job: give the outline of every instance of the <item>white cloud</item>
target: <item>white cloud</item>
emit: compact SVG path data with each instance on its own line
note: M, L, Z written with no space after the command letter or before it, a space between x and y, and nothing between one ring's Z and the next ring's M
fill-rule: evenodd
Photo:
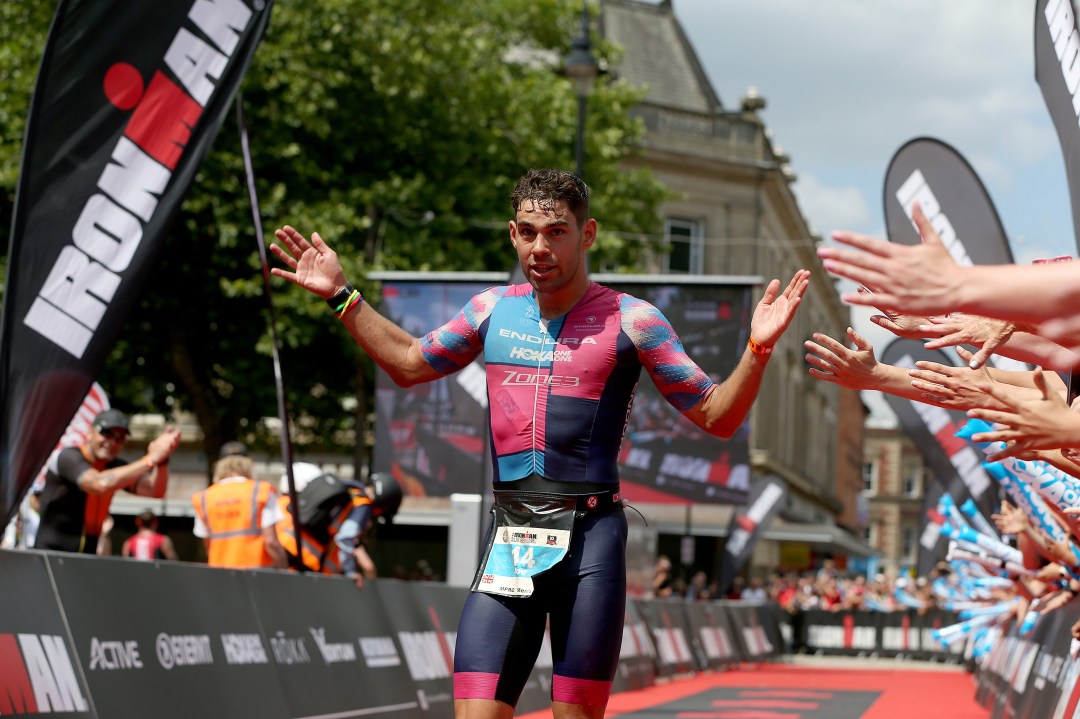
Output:
M799 205L808 220L812 230L826 236L836 229L863 228L873 223L874 217L860 188L853 185L837 186L827 186L811 174L799 175L793 189L798 199Z

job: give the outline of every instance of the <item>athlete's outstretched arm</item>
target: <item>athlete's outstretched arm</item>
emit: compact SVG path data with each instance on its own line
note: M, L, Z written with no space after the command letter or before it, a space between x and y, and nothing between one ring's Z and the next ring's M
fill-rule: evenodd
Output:
M763 297L755 309L751 322L751 340L734 372L722 382L714 386L699 403L686 412L685 416L707 432L722 437L731 437L744 421L757 395L772 348L790 324L809 284L810 271L800 269L781 293L779 280L773 279L767 287ZM756 344L758 351L753 351Z
M355 340L398 385L405 387L444 376L426 361L421 350L421 341L380 314L367 303L361 301L355 307L347 311L342 321ZM289 267L291 271L275 267L270 269L273 275L284 278L324 299L331 297L346 288L349 284L336 254L316 232L312 234L310 242L299 232L289 225L274 231L281 245L271 244L269 250Z

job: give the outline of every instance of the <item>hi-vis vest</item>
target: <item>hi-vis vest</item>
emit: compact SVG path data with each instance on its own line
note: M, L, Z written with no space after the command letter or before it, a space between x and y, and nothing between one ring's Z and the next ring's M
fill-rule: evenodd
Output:
M328 544L324 545L309 533L301 530L301 558L305 567L312 571L333 574L342 572L342 564L335 538L341 526L355 507L371 504L371 500L361 492L350 489L351 500L334 519L328 528L329 533ZM276 525L277 538L288 555L296 556L296 534L288 496L282 495L277 500L285 518Z
M272 566L273 560L265 551L261 523L262 512L268 501L272 501L278 493L269 482L253 480L219 483L193 495L192 502L194 509L208 530L209 550L208 564L215 567L246 568Z

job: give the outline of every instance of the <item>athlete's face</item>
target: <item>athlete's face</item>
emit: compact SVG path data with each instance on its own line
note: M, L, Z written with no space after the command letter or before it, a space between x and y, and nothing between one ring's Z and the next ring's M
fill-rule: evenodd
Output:
M551 294L584 289L588 282L585 267L585 252L595 242L596 222L590 218L580 226L577 218L560 202L545 210L527 199L518 209L515 220L510 222L510 234L525 276L538 294Z
M92 428L89 439L90 449L96 460L103 461L110 461L116 458L123 449L127 441L128 433L122 429L116 428L108 429L103 431L96 428Z

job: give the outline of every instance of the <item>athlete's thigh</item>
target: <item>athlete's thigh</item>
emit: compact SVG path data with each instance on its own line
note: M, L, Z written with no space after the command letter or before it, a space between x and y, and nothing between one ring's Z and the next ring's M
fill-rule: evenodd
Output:
M552 592L549 602L551 613L551 639L555 677L584 680L585 694L604 687L598 685L591 689L591 682L610 683L617 668L625 615L626 585L625 552L627 525L622 510L596 515L588 515L579 521L580 537L575 538L562 578L545 586Z
M454 660L455 699L494 699L515 706L533 667L542 644L546 622L546 608L534 598L502 597L480 592L469 592L458 629Z

